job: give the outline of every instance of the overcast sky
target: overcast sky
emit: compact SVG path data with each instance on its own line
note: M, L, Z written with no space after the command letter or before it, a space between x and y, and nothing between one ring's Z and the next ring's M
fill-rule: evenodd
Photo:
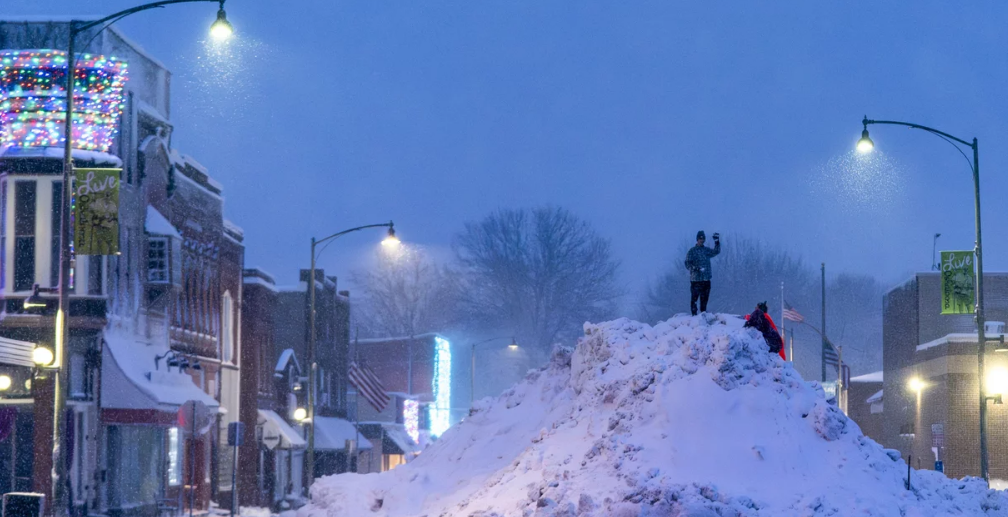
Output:
M973 189L968 162L948 144L927 133L894 127L870 126L879 153L865 164L852 154L863 116L928 124L965 139L979 137L987 270L1008 270L1006 143L1008 136L1008 3L989 0L960 4L935 0L907 2L439 1L322 1L230 0L225 7L240 36L230 56L215 59L200 42L217 9L213 4L187 4L131 16L117 26L173 70L172 111L174 147L204 163L225 187L227 216L246 230L247 265L264 267L284 283L293 283L298 267L307 267L309 239L354 226L394 219L403 239L445 254L460 225L498 207L564 206L590 221L613 245L624 266L623 278L635 291L667 265L682 263L676 249L700 229L761 237L833 272L870 272L894 283L912 271L930 269L933 233L942 232L939 249L970 249L974 241ZM28 0L2 0L0 15L107 14L137 4L132 0ZM327 249L319 265L344 276L349 268L363 263L380 233L353 235Z

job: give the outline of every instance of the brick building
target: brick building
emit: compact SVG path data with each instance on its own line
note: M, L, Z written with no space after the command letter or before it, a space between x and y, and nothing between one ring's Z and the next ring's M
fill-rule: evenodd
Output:
M976 324L972 315L940 315L940 276L937 272L917 273L907 281L891 289L884 297L883 333L884 401L881 443L887 447L900 450L905 456L913 454L913 467L934 469L938 460L949 477L979 476L979 395ZM1008 480L1008 406L988 403L988 437L991 478ZM1002 322L1008 320L1008 273L986 273L984 279L988 337L996 339L1004 332ZM993 353L994 345L989 345L986 364L987 378L996 373L1008 378L1008 355ZM911 389L910 379L921 380L922 390Z
M74 151L75 166L119 167L119 255L76 257L70 311L68 430L69 475L74 513L138 514L195 503L196 511L207 510L212 497L219 496L217 482L230 467L229 456L222 453L220 428L237 418L241 276L244 259L241 229L223 219L222 188L198 162L171 149L170 71L112 27L97 35L81 34L78 42L89 42L81 51L118 58L129 65L122 93L123 112L114 122L111 144L100 150ZM45 307L30 311L22 306L34 283L46 288L57 284L62 143L8 142L0 148L0 206L2 232L0 336L51 347L56 297L50 297ZM22 403L11 440L19 451L6 470L0 443L0 485L11 490L25 488L24 433L35 435L30 489L49 493L51 434L51 405L46 383L38 380L18 396L34 396L34 429L24 424ZM19 49L66 48L67 22L0 20L0 48ZM48 95L63 83L54 79L53 88L35 94ZM44 64L56 75L67 67Z

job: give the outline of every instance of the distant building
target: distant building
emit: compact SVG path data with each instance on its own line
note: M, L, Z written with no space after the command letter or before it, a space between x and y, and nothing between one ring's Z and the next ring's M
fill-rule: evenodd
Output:
M884 401L881 443L887 447L900 450L905 458L912 454L912 466L927 469L941 467L949 477L979 476L979 393L977 351L977 330L973 315L941 315L940 275L936 272L918 273L885 294L883 306L883 339ZM990 478L1008 480L1008 405L988 402L988 434ZM1004 321L1008 320L1008 273L986 273L984 279L988 339L999 339L1004 333ZM993 353L995 345L989 343L986 358L986 369L989 380L993 374L1008 378L1008 354ZM878 404L883 405L880 394Z
M850 378L847 390L848 416L857 423L865 435L877 441L882 441L882 417L883 405L882 401L883 383L883 371L878 371L867 374Z

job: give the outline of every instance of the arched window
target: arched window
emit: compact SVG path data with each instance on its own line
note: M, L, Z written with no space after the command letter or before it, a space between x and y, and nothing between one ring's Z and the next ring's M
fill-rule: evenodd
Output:
M221 360L232 364L234 352L234 325L233 302L229 291L225 291L222 299L221 328L220 342L221 344Z

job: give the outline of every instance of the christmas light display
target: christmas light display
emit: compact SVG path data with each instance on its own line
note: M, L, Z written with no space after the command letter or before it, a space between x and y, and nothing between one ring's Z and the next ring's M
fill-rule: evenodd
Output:
M403 421L407 432L414 441L415 443L419 443L419 402L411 399L404 400Z
M430 431L432 436L440 436L450 425L451 391L451 355L450 342L440 337L435 337L435 370L432 382L432 389L434 397L434 401L429 407Z
M64 145L64 127L66 107L66 77L68 66L65 52L53 50L23 50L0 52L0 146L33 147L60 147ZM118 130L118 123L123 107L123 89L126 79L126 63L113 57L78 53L74 82L73 147L79 149L107 152Z

